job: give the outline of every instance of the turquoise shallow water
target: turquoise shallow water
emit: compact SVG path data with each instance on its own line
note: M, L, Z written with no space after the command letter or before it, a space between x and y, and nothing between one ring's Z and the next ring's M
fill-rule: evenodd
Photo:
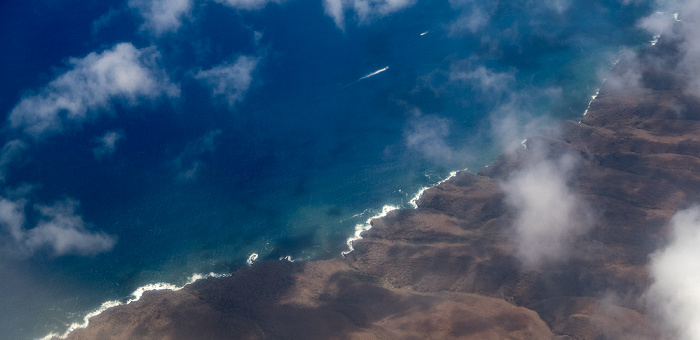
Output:
M168 79L157 86L158 96L146 91L132 97L113 92L102 104L87 108L84 119L71 119L69 109L57 113L66 123L62 130L33 137L4 119L3 143L19 139L24 147L12 157L3 152L3 199L20 207L22 237L13 237L12 213L0 210L0 258L0 333L10 339L33 338L64 330L106 300L125 299L137 288L157 281L183 285L193 273L228 273L245 264L250 253L259 253L259 260L286 257L303 260L340 256L356 227L388 205L410 208L409 201L422 187L433 185L458 168L477 171L505 148L539 129L565 119L578 119L622 49L642 47L651 37L635 28L636 21L652 11L647 3L624 5L617 1L568 2L494 1L481 3L421 1L391 13L378 12L362 22L348 9L344 30L338 28L319 2L289 1L255 10L237 10L215 2L194 2L177 30L155 35L142 26L143 19L127 2L107 1L98 4L8 1L0 5L0 41L7 47L1 56L0 109L6 120L25 98L35 98L49 89L65 97L70 90L52 88L51 82L78 68L91 52L98 56L125 42L149 57L139 62L156 70L152 77ZM75 218L57 226L106 235L114 244L84 254L72 247L59 253L55 238L33 247L31 230L58 220L50 216L79 216L85 224L78 229ZM256 62L249 83L239 82L217 93L217 81L207 82L206 71L235 64L242 55ZM109 132L119 136L110 152L97 152ZM45 207L67 207L66 202L75 202L71 209L52 215ZM236 72L224 74L223 79L240 79ZM88 93L91 85L73 91ZM162 90L171 85L177 94Z

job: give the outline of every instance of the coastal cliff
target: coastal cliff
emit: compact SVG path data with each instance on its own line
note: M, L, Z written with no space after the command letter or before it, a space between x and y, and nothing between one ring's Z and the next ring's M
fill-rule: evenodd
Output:
M212 339L231 338L254 339L423 339L427 338L522 339L650 339L663 338L645 296L653 282L649 269L650 256L664 246L674 213L697 202L700 191L700 97L685 90L686 76L655 63L659 54L674 50L671 42L640 52L633 61L622 59L580 122L567 121L553 131L529 138L523 147L503 155L477 174L462 171L450 180L424 192L415 210L398 210L372 222L372 228L354 243L355 250L344 258L309 262L270 261L239 269L229 277L200 280L177 291L150 291L134 303L109 309L90 320L89 327L71 332L67 339ZM576 204L559 206L556 198L550 212L533 218L526 213L530 203L519 188L529 176L550 175L566 190L561 196ZM523 228L529 223L555 226L562 221L550 219L564 209L568 226L549 233L567 231L559 236L545 233L533 242ZM631 65L642 65L638 82L626 81Z

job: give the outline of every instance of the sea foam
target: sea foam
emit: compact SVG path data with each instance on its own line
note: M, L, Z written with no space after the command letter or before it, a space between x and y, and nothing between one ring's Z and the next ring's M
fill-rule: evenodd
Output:
M367 219L364 224L357 224L355 227L355 232L353 236L347 239L348 250L342 252L341 255L345 256L349 254L354 251L353 242L362 238L361 233L370 229L371 229L371 221L374 219L384 217L390 212L401 208L398 206L386 205L382 207L382 212Z
M362 238L361 234L370 229L372 220L379 218L385 217L389 212L403 208L401 206L393 205L384 205L380 213L368 218L365 223L357 224L355 227L355 232L353 236L347 239L348 250L342 252L341 255L345 256L354 251L353 242ZM417 202L426 190L443 183L451 179L457 175L457 171L451 171L448 177L438 182L432 186L423 187L419 189L417 193L409 200L408 205L414 209L418 208Z
M219 278L229 276L229 274L219 274L211 272L207 274L202 274L196 273L189 277L184 285L178 286L168 283L161 282L144 285L136 289L129 297L126 301L111 300L102 303L100 307L84 316L82 322L78 323L79 322L72 323L63 334L51 333L39 339L42 340L47 340L55 338L64 339L72 332L78 329L85 328L89 325L89 320L94 317L99 315L105 311L114 307L123 305L127 305L140 300L146 291L166 290L177 291L199 280L209 278Z
M457 175L457 171L452 171L447 178L444 179L431 186L426 186L419 189L419 190L414 197L410 199L408 203L413 209L417 209L418 207L417 201L418 203L418 201L422 196L425 191L431 188L439 185L442 184L451 179Z
M584 117L588 112L590 108L590 106L595 100L598 96L600 92L600 88L598 88L595 93L595 94L591 96L591 99L588 104L583 114ZM606 80L607 79L603 79L603 84Z
M254 253L253 253L247 258L246 263L250 266L258 259L259 255L260 254Z

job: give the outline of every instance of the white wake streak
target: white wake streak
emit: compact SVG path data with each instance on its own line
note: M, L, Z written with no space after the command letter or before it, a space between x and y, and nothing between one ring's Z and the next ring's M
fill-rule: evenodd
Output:
M388 66L383 68L366 75L358 79L358 81L368 78L383 72L389 69L389 67Z

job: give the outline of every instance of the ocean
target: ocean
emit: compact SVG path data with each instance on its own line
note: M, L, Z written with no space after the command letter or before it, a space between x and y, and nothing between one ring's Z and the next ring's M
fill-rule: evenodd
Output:
M568 119L578 120L616 61L626 52L648 45L653 36L637 26L638 21L654 12L653 1L437 1L237 1L233 0L31 1L7 0L0 3L0 74L0 110L3 120L0 166L0 338L31 339L62 333L107 301L126 302L139 287L160 283L180 287L197 274L227 274L255 259L305 261L342 256L357 227L389 207L409 209L420 190L447 178L452 171L465 169L476 172L509 148L518 147L525 137Z

